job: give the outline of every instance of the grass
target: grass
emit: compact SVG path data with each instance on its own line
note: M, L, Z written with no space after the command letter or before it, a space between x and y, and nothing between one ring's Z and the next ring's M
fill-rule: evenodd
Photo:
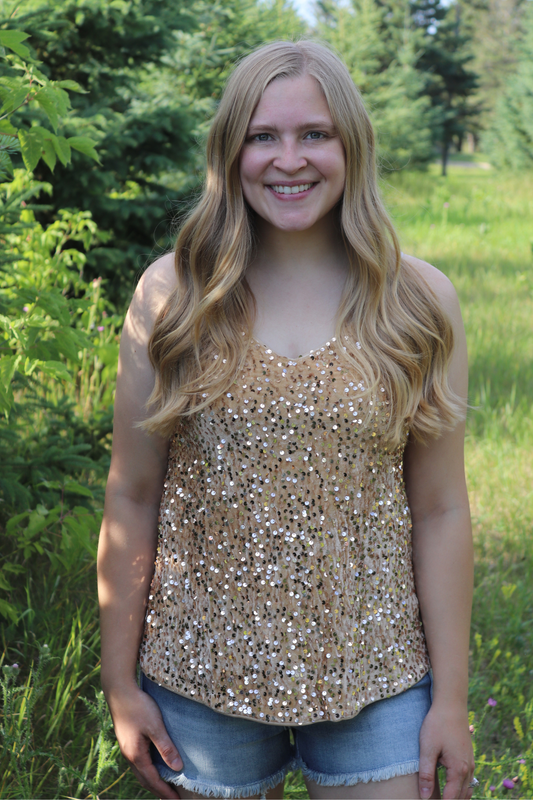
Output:
M533 676L533 380L533 194L530 190L532 176L502 176L494 172L452 166L446 179L440 177L436 166L427 175L397 174L387 180L386 195L401 234L403 250L432 263L451 278L460 296L469 349L471 411L469 415L466 445L466 467L474 529L476 560L471 659L470 708L473 715L480 787L474 797L533 797L532 764L519 764L523 754L532 754ZM502 780L518 777L514 789L502 788ZM483 755L497 766L484 766L479 759ZM487 706L489 696L497 701L497 706Z
M400 232L404 251L430 261L450 276L460 295L469 345L471 383L466 458L475 536L476 566L471 658L470 703L480 786L474 797L532 797L533 793L533 551L533 458L533 338L531 334L533 315L533 196L530 190L531 176L503 177L492 171L451 166L447 179L440 178L437 165L426 174L407 172L389 176L383 188ZM51 571L49 559L34 553L19 577L13 599L26 610L19 621L3 627L4 749L0 759L0 798L61 797L148 798L117 751L99 695L99 653L94 560L87 552L68 573ZM287 779L285 794L289 799L307 797L300 775ZM510 789L503 788L503 780L517 778Z

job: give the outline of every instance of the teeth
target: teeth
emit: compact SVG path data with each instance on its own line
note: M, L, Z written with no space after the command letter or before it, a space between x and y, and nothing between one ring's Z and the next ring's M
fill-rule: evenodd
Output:
M294 194L302 192L308 190L314 184L308 183L290 187L282 185L273 185L272 188L275 192L282 194Z

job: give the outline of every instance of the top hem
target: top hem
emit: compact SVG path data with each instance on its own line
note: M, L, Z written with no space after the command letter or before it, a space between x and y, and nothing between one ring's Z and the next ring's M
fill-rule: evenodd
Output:
M363 709L370 705L383 699L389 699L393 697L398 696L414 686L428 674L431 670L429 665L423 674L419 677L415 676L412 681L408 681L402 686L400 691L386 695L375 700L366 703L359 708L356 713L339 717L324 717L306 722L268 721L261 718L255 714L246 714L222 711L212 706L203 699L191 697L189 693L179 691L159 680L148 676L144 671L141 664L140 670L146 680L150 681L173 693L192 701L199 703L215 712L224 716L243 719L277 727L302 727L324 722L340 722L352 719L359 715Z

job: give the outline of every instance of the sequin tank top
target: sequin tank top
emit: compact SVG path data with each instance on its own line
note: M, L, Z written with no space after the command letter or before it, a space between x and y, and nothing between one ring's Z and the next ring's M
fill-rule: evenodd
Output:
M201 702L220 712L272 724L295 725L354 717L367 704L403 691L427 674L429 663L413 577L410 515L402 475L403 443L390 451L384 444L382 434L389 406L385 398L368 398L352 369L340 360L335 339L298 360L282 357L252 339L243 369L231 389L206 411L181 421L172 437L160 510L158 547L140 651L140 667L148 677L175 692ZM363 425L366 403L371 403L371 425Z

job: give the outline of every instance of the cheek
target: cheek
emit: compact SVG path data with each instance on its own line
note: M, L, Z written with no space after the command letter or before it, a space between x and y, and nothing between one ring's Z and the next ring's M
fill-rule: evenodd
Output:
M258 181L264 169L263 159L261 159L260 155L245 147L241 153L239 167L239 171L241 183L244 190L245 187L252 188L253 183Z

